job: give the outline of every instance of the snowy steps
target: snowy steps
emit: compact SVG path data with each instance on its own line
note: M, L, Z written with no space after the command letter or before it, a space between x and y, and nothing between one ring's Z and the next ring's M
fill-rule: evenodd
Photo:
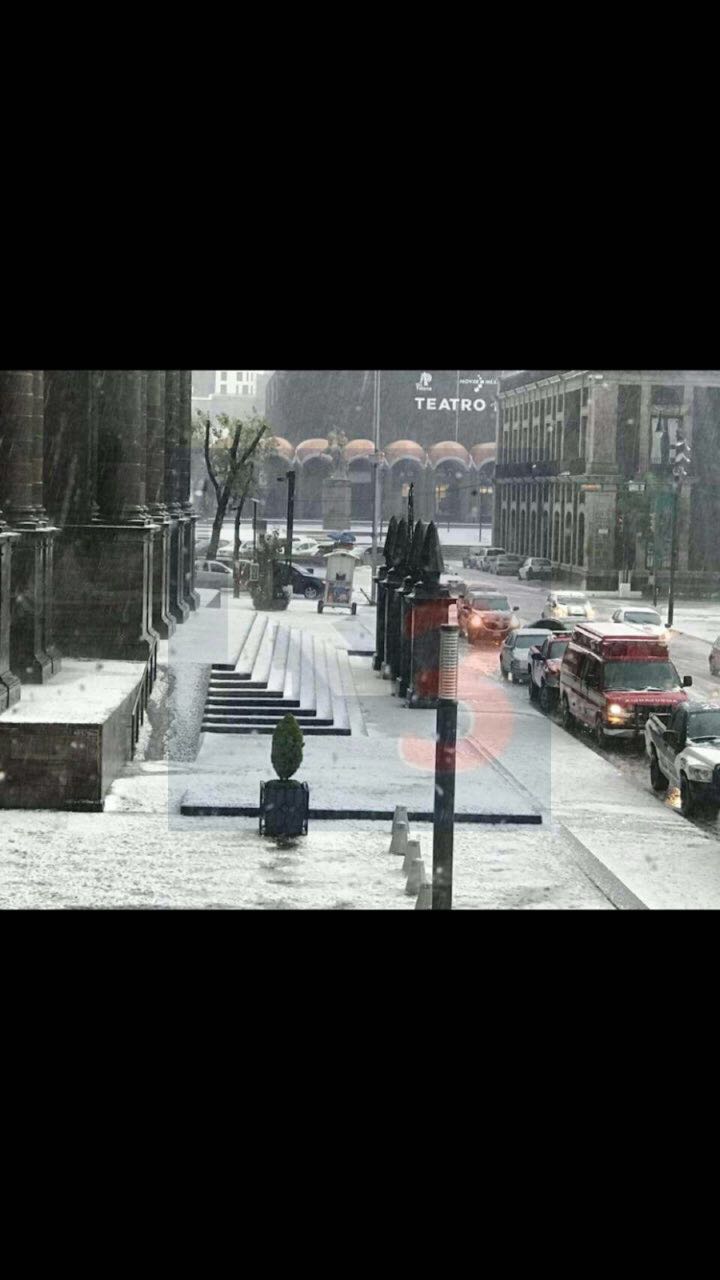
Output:
M240 654L234 668L218 664L212 668L202 727L203 733L270 734L287 713L293 714L307 736L351 736L352 718L348 704L354 694L347 654L311 633L279 625L263 615L255 615L243 638Z

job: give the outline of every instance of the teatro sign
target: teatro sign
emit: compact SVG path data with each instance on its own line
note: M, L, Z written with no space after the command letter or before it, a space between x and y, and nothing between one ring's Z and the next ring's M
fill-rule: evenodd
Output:
M418 410L426 410L432 412L484 412L487 407L487 401L476 394L486 386L498 385L478 374L474 377L458 379L458 391L461 385L470 385L475 393L475 397L459 396L441 398L427 394L415 396L415 402ZM416 390L420 392L432 392L433 375L427 372L423 372L419 381L416 385Z

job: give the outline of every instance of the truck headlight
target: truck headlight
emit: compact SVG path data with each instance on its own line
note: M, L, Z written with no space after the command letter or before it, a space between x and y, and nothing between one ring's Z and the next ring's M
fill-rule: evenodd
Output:
M608 705L607 713L609 718L618 719L626 718L633 713L618 703Z
M688 765L687 769L688 779L705 783L711 783L713 776L713 772L712 768L696 765Z

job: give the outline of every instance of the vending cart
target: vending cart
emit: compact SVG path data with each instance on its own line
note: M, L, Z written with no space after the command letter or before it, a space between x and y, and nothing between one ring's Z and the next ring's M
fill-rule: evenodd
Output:
M327 566L324 598L318 602L318 613L322 614L325 608L348 608L353 616L357 613L357 604L352 601L354 573L358 562L356 557L352 552L336 550L325 556Z

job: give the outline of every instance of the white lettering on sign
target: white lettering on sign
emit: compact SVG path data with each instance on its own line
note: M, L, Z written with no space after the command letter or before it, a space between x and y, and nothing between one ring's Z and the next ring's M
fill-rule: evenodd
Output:
M417 407L420 412L424 408L431 412L446 411L458 412L458 407L461 412L485 412L488 403L482 399L469 400L471 399L443 398L438 405L437 398L428 398L416 395L415 402Z
M610 533L608 528L597 528L597 532L599 536L606 536Z

